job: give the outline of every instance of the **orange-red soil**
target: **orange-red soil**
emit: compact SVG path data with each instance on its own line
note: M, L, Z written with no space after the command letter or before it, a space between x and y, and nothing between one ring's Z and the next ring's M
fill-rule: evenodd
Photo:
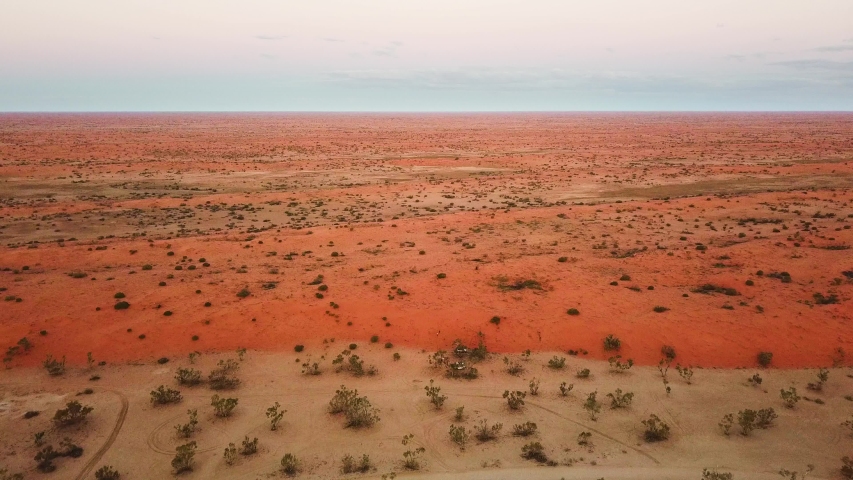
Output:
M99 360L117 361L243 347L282 351L331 339L388 342L431 350L446 348L457 338L473 345L481 331L491 351L581 349L596 358L608 358L601 340L610 333L622 339L622 355L643 364L657 364L662 344L676 347L681 364L728 367L754 365L758 351L773 351L773 364L784 368L852 362L837 351L853 352L853 229L853 115L784 114L770 115L530 115L0 115L0 276L0 338L10 346L24 336L34 345L32 353L12 359L13 364L36 364L49 354L83 364L89 351ZM704 283L737 290L737 295L694 292ZM507 289L519 280L536 280L539 288ZM115 293L122 292L131 308L115 310ZM327 291L309 284L320 274ZM815 293L837 302L817 305ZM790 283L769 275L788 271Z

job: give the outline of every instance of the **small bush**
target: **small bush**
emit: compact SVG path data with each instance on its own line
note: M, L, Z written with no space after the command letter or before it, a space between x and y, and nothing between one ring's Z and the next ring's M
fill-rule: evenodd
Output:
M197 410L193 409L187 411L189 419L188 418L188 423L176 425L175 429L179 437L186 438L191 437L195 430L198 423Z
M304 350L304 346L302 345L297 345L294 347L294 351L298 353L302 352Z
M492 425L488 424L487 420L483 419L479 425L475 426L474 430L475 432L475 436L479 441L484 442L496 439L502 429L503 424L499 423Z
M759 365L766 368L771 364L773 356L773 352L760 352L757 356L757 360Z
M525 404L524 399L526 397L526 393L521 391L516 391L512 392L507 390L503 394L503 398L505 398L510 409L514 410L518 410Z
M597 390L588 394L587 398L584 403L583 408L589 412L591 420L595 421L597 419L597 415L601 409L601 403L597 401Z
M53 358L52 355L48 355L43 363L44 368L46 369L49 375L53 376L57 376L61 375L65 373L65 360L66 362L64 355L61 361L59 361Z
M178 368L175 378L180 385L193 386L199 384L201 381L201 371L190 368Z
M571 308L567 310L567 314L572 316L576 316L580 314L579 310L576 308Z
M249 436L245 436L242 442L240 450L240 454L246 456L255 454L258 450L258 439L256 436L253 440L249 440Z
M566 357L561 357L555 356L548 361L548 367L556 370L565 368Z
M544 447L538 442L532 442L527 444L522 447L522 452L521 456L526 459L535 461L540 463L544 463L548 462L547 456L544 452Z
M560 394L563 396L568 396L568 395L572 390L574 385L572 384L568 384L568 386L566 382L561 382L560 387L559 385Z
M725 473L714 470L703 469L702 480L733 480L733 473Z
M642 422L645 427L644 437L647 442L656 442L668 439L670 435L670 429L669 425L662 421L657 415L651 414L648 420L643 420Z
M331 414L342 413L346 416L346 426L358 428L371 426L380 420L379 415L379 410L373 407L367 398L358 396L358 390L349 390L342 385L330 402L329 409Z
M78 401L74 400L67 403L66 408L57 410L53 418L54 424L58 427L65 427L79 423L85 420L89 413L93 411L92 407L83 405Z
M609 358L608 361L612 372L621 373L626 371L630 369L633 365L633 360L629 359L625 362L621 362L621 355L617 355Z
M211 399L211 405L214 409L214 413L217 417L224 418L228 417L232 414L238 403L238 399L234 398L222 398L218 395L213 395Z
M447 397L446 395L440 395L441 389L440 387L434 386L434 380L430 379L430 385L424 387L426 394L430 399L431 403L435 406L436 409L441 409Z
M358 473L368 473L373 467L370 458L367 454L363 454L361 460L357 462L355 460L351 455L346 455L342 458L341 465L341 471L343 474Z
M652 309L657 313L661 313L665 312L669 310L669 308L662 306L656 306Z
M100 467L94 474L96 480L120 480L120 473L111 466L105 466Z
M299 462L297 458L291 453L286 453L282 458L280 462L282 472L289 476L295 475L299 470Z
M239 298L245 298L249 296L250 295L250 291L248 289L244 288L237 292L236 296Z
M130 304L126 301L120 301L114 305L114 309L117 310L124 310L129 308Z
M190 442L176 447L176 453L171 462L171 465L176 475L188 471L192 471L194 458L197 447L195 440Z
M403 453L404 460L403 463L403 467L408 470L418 470L420 467L419 458L425 451L425 447L419 447L413 450L411 448ZM412 440L415 435L408 434L403 437L402 444L406 447Z
M524 370L520 363L509 359L510 358L504 356L503 361L506 366L506 371L508 374L516 376L522 373Z
M522 424L517 424L513 426L513 436L522 436L524 437L529 436L535 433L537 429L537 424L529 421Z
M780 390L780 396L784 403L787 408L794 408L797 403L801 398L797 393L796 387L791 387L787 390L783 389Z
M466 430L464 426L457 426L453 424L450 427L449 434L452 441L458 445L464 450L470 437L470 432Z
M589 377L591 373L589 369L585 368L583 369L577 370L576 375L577 378L589 378Z
M611 334L606 337L603 342L605 352L606 351L618 351L621 347L621 343L620 339Z
M182 399L181 393L177 390L168 388L161 384L157 389L150 392L150 400L152 404L159 405L171 404L180 402Z
M611 399L611 409L627 408L631 405L633 398L634 394L630 392L623 393L622 390L617 388L615 392L607 394L607 397Z
M270 422L270 430L274 431L277 430L278 425L282 419L284 414L287 410L282 410L280 404L276 401L275 404L266 410L266 416Z
M840 470L842 477L846 479L853 479L853 458L846 456L842 458L842 466Z

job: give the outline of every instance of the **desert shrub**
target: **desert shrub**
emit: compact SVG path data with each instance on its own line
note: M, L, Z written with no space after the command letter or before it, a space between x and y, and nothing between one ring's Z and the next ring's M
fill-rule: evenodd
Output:
M66 403L66 408L57 410L53 418L54 424L58 427L63 427L79 423L85 420L89 413L93 412L93 408L89 406L83 406L79 401L73 400Z
M555 356L548 361L548 367L556 370L565 368L566 357L561 357Z
M483 419L478 425L474 427L475 436L479 441L483 442L492 440L496 439L502 429L502 423L498 423L493 425L488 424L487 420Z
M193 386L199 384L201 381L201 371L190 368L179 368L176 373L175 378L180 385Z
M785 469L780 469L779 475L786 479L791 480L805 480L808 474L814 470L815 466L810 464L806 466L806 471L802 473L796 471L792 471Z
M449 359L446 351L442 350L439 350L429 357L428 360L429 364L434 368L443 368L450 364Z
M130 304L126 301L120 301L115 304L114 307L115 310L124 310L129 308Z
M565 382L561 382L559 388L561 396L568 396L568 395L572 390L574 386L573 384L568 384Z
M484 336L482 332L478 332L478 346L472 349L471 350L468 355L469 359L474 362L482 361L486 359L488 355L488 351L486 346L484 342Z
M703 469L702 480L733 480L733 473L727 473L719 472L715 470Z
M661 313L665 312L669 310L669 308L662 306L655 306L653 309L653 311L657 313Z
M211 397L211 405L214 409L214 413L217 417L224 418L228 417L232 414L238 403L238 399L234 398L222 398L216 394Z
M449 434L452 441L458 445L464 450L470 437L470 432L466 430L464 426L457 426L453 424L450 427Z
M544 447L538 442L531 442L523 446L521 456L526 459L535 461L540 463L544 463L548 462L548 458L544 451Z
M626 408L630 406L632 402L634 394L630 392L623 393L622 390L617 388L615 392L607 394L607 397L611 399L611 409Z
M846 479L853 479L853 458L846 456L842 458L842 466L840 470L842 477Z
M829 370L824 368L820 368L817 374L817 382L807 384L807 389L814 391L822 391L823 387L828 380Z
M670 435L670 426L664 422L655 414L651 414L649 419L641 421L645 428L644 435L644 439L648 442L656 442L668 439Z
M513 410L518 410L525 404L524 399L526 397L526 393L521 391L516 391L512 392L507 390L502 395L507 401L509 408Z
M580 314L579 310L576 308L571 308L567 310L567 314L569 315L576 316Z
M434 382L431 378L430 385L424 387L426 394L430 399L431 403L438 409L442 408L443 404L448 396L440 394L442 388L434 386Z
M462 421L464 418L464 406L460 406L455 409L454 419L458 421Z
M576 373L576 377L581 378L587 378L589 377L591 373L589 369L585 368L583 369L578 369Z
M111 466L106 465L101 467L96 471L94 475L96 480L120 480L120 473Z
M57 376L61 375L65 373L65 364L66 360L64 356L61 361L54 359L52 355L49 354L43 362L43 366L47 371L49 375L53 376Z
M289 476L295 475L299 470L299 461L294 455L290 453L286 453L282 458L280 462L282 472Z
M606 337L603 341L604 349L606 351L618 351L621 347L621 340L618 338L611 334Z
M245 298L249 296L250 295L250 291L246 288L241 289L236 295L239 298Z
M343 474L358 473L368 473L373 467L370 457L366 454L363 454L361 459L357 463L352 456L347 454L342 458L341 465L341 471Z
M258 450L258 439L256 436L253 440L249 440L249 436L245 436L242 442L240 450L240 454L246 456L255 454Z
M234 389L240 384L240 380L235 377L228 375L240 368L239 365L234 359L228 359L218 361L218 367L211 372L208 377L208 384L211 389L218 390L223 390Z
M763 380L759 373L756 373L751 377L746 380L752 385L757 387L758 386L762 384Z
M406 450L403 454L404 459L403 462L403 467L408 470L418 470L420 467L419 458L425 451L425 447L418 447L418 448ZM408 434L403 437L402 444L407 447L415 435Z
M747 436L753 429L767 429L778 416L772 408L766 408L764 409L759 409L758 411L749 409L739 411L737 420L743 436Z
M318 362L311 362L309 361L302 364L302 375L308 375L313 376L320 375L322 372L320 368Z
M629 359L625 362L621 362L621 355L617 355L609 358L608 360L610 367L611 371L617 373L621 373L626 371L630 369L633 365L633 360Z
M510 358L504 356L503 361L506 366L506 372L512 375L516 376L522 373L524 369L520 363L509 359Z
M692 367L681 367L680 365L676 365L676 370L681 378L688 384L692 384L692 379L694 372Z
M537 424L529 421L522 424L517 424L513 426L513 436L529 436L535 433L537 429Z
M270 422L270 429L274 431L277 430L278 425L282 419L284 414L287 410L281 410L279 402L275 402L275 404L266 410L266 416Z
M52 461L61 456L62 456L60 452L56 451L53 446L49 445L38 451L34 459L37 463L37 469L42 472L45 473L53 472L56 468Z
M766 368L771 364L773 356L773 352L760 352L757 356L757 360L759 365Z
M726 414L718 424L724 435L729 436L732 428L734 424L734 419L733 414L729 413L730 414Z
M223 456L224 462L229 466L233 465L236 461L238 457L237 449L234 443L229 443L228 447L224 448Z
M192 471L194 458L197 447L195 440L190 442L176 447L176 453L171 462L171 465L175 473L178 474L189 471Z
M783 389L780 390L780 396L784 403L787 408L793 408L801 398L797 393L796 387L791 387L787 390Z
M175 429L179 437L186 438L191 437L195 430L198 423L197 410L193 409L187 410L188 416L188 422L185 424L180 424L175 426Z
M588 411L591 417L591 420L595 421L597 419L597 415L601 409L601 403L597 401L597 390L588 394L584 404L583 408Z
M346 418L346 426L358 428L371 426L379 421L379 410L373 407L366 397L358 397L358 390L349 390L342 385L330 402L329 406L330 414L343 413Z
M676 353L675 349L671 346L667 345L663 345L661 349L661 353L668 362L672 362L676 357Z
M168 388L161 384L157 389L150 392L150 400L152 404L158 405L162 405L181 402L182 398L181 393L177 390Z
M298 353L302 352L304 350L304 346L302 345L297 345L294 347L294 351Z
M587 432L583 431L578 434L577 439L577 444L581 446L587 446L591 444L590 440L592 435L591 432Z
M537 378L533 378L529 383L529 390L531 395L533 396L537 396L539 391L540 382Z
M851 432L852 434L853 432L853 417L851 417L851 419L841 423L841 426L848 428Z

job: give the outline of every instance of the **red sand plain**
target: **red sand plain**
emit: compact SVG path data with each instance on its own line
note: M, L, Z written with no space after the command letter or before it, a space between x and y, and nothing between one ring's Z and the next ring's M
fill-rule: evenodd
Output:
M641 364L657 364L662 344L676 347L681 363L712 367L752 366L759 351L772 351L774 366L793 367L851 364L853 348L853 249L853 114L212 115L0 115L0 243L0 337L9 347L25 336L35 345L30 355L14 357L12 364L34 365L50 354L83 364L89 351L99 360L122 361L244 347L274 351L332 341L377 341L431 350L446 348L457 338L473 345L481 331L488 349L499 352L585 350L591 358L608 358L601 340L610 333L622 339L622 355ZM736 290L736 295L696 292L706 284ZM116 311L118 291L131 307ZM790 282L770 275L787 271ZM511 289L525 279L532 288ZM819 305L817 293L834 302Z

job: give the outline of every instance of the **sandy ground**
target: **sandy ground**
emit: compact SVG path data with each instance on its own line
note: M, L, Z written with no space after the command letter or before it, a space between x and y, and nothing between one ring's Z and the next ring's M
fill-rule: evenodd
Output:
M689 386L672 369L668 375L672 392L667 395L656 367L637 367L615 374L605 362L569 357L563 370L547 368L547 361L558 353L534 353L528 358L510 356L524 368L518 376L507 374L500 353L476 365L482 376L474 380L450 380L427 363L428 353L364 343L352 352L379 369L377 376L356 378L345 372L336 373L330 361L345 345L338 341L320 350L308 348L300 354L248 352L237 373L243 384L235 390L217 393L238 399L238 405L229 419L216 419L209 404L213 392L205 386L179 387L172 376L179 367L197 368L206 373L221 359L237 355L203 355L191 365L185 357L162 365L152 362L74 369L59 377L50 377L43 371L26 368L12 370L3 376L0 421L3 430L1 463L35 478L46 476L34 470L34 432L45 431L48 445L68 436L85 449L79 459L59 458L53 478L92 478L90 468L111 464L127 478L168 478L175 447L186 440L176 438L173 426L185 421L187 409L198 408L200 425L192 440L199 442L194 471L187 478L263 478L277 474L279 459L286 453L295 454L301 463L303 477L342 478L339 470L343 455L369 455L376 468L367 474L347 477L377 478L390 472L432 479L459 478L605 478L609 479L700 478L703 467L738 473L735 478L778 478L778 469L805 471L807 463L817 466L810 478L837 478L841 455L850 454L853 432L839 424L851 416L853 403L843 397L853 392L850 368L832 369L822 393L809 392L804 384L814 381L815 371L697 369ZM345 428L343 417L327 413L327 403L342 384L366 396L379 411L380 421L370 428ZM724 436L716 425L727 412L772 407L780 416L769 429ZM480 442L472 438L464 451L450 440L450 424L472 428L482 420L504 425L496 441ZM58 429L51 427L52 412L74 398L96 408L83 426ZM234 466L225 465L222 453L229 442L238 444L247 435L259 438L259 453L240 459ZM642 421L655 413L672 427L670 440L652 444L644 442ZM414 433L414 445L425 447L420 472L404 472L402 436ZM184 399L177 405L151 406L149 392L161 384L181 390ZM540 441L549 458L563 466L545 467L520 457L523 444ZM532 378L541 381L538 396L528 394L520 411L510 410L502 396L504 390L527 391ZM606 395L618 388L635 395L630 408L611 410ZM777 391L790 386L823 405L802 399L792 410L785 407ZM279 429L271 432L263 412L276 401L287 410ZM587 395L594 390L605 405L595 422L581 406ZM448 398L437 411L423 390L432 378ZM525 438L511 435L513 425L529 421L538 424L537 433ZM320 361L321 376L304 376L300 364L309 358ZM113 443L110 438L125 400L129 407ZM582 430L592 433L592 446L578 446L577 437ZM558 386L564 381L575 385L568 396L560 396ZM746 379L757 372L764 378L760 387L751 386ZM588 367L592 373L588 379L575 378L576 370ZM465 406L463 422L453 419L457 406ZM27 421L22 414L32 409L42 414ZM95 391L90 395L74 396L87 387ZM394 361L391 354L399 353L402 359Z
M304 457L303 475L335 477L341 455L359 446L377 460L377 476L399 467L402 435L409 431L425 444L428 475L472 471L473 478L699 478L702 467L720 465L749 478L815 463L822 478L836 478L840 456L853 453L837 425L852 411L846 368L853 365L853 308L853 114L407 115L2 115L0 126L0 347L7 350L0 382L5 386L1 463L34 475L32 434L47 427L52 410L88 385L87 354L108 364L91 397L98 415L73 435L85 447L86 457L60 460L59 479L74 470L90 476L100 460L121 466L128 476L150 467L150 478L167 478L176 440L167 435L185 407L151 408L147 402L149 389L172 378L175 363L196 351L205 359L243 347L251 350L237 419L210 423L201 436L196 477L247 478L271 473L284 451ZM500 395L507 388L524 389L534 371L548 387L523 413L544 427L538 437L558 464L584 455L575 467L533 468L518 455L522 440L512 437L459 452L447 439L452 409L437 415L426 407L423 386L436 373L426 370L425 353L447 348L457 338L472 346L480 337L496 356L480 381L441 381L445 393L486 415L506 416ZM601 391L630 387L638 396L631 411L603 413L594 452L581 452L573 442L584 416L579 394L555 398L556 374L541 367L552 351L564 356L571 350L570 363L589 362L600 374L575 386ZM795 411L779 408L779 426L747 438L724 438L714 429L723 411L779 405L778 388L813 380L816 367L834 367L824 406L802 401ZM329 372L318 378L301 378L290 355L298 344L315 356L343 340L369 346L382 375L354 381ZM384 409L382 424L366 432L343 429L323 408L340 382L355 385ZM669 398L656 375L663 344L676 348L679 364L699 367L696 386L677 385ZM653 411L669 419L676 433L663 449L638 441L639 421ZM262 454L225 468L220 450L249 431L259 432ZM624 376L605 375L603 339L612 334L621 340L621 355L639 365ZM288 408L289 433L264 431L262 410L278 397ZM521 379L503 374L500 356L530 350L536 359ZM765 393L744 383L760 352L773 352ZM39 366L48 355L68 360L69 374L48 380ZM126 399L128 418L102 460L93 456L115 428ZM210 391L186 390L184 403L207 408ZM22 408L47 412L29 421L19 419ZM163 355L174 360L162 368L150 366ZM389 353L400 349L404 360L392 362ZM500 469L479 471L500 459Z

